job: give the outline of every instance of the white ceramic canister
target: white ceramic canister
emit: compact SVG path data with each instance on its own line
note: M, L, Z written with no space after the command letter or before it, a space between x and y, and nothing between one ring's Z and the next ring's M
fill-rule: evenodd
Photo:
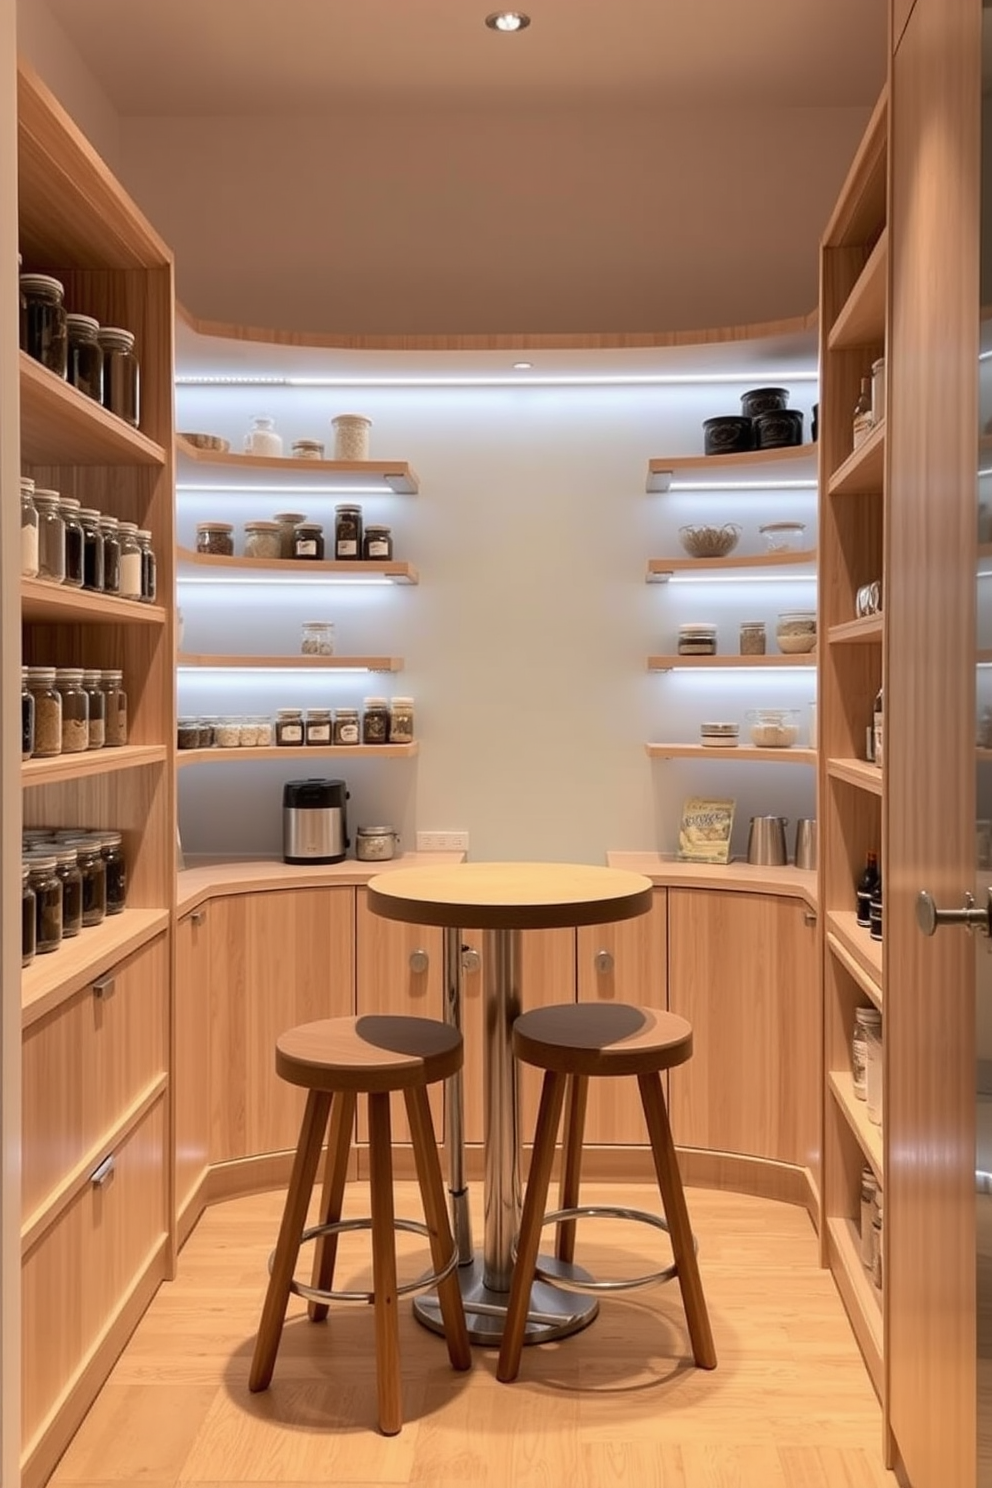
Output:
M367 461L369 457L371 419L365 416L356 414L340 414L332 419L335 435L335 459L345 461Z

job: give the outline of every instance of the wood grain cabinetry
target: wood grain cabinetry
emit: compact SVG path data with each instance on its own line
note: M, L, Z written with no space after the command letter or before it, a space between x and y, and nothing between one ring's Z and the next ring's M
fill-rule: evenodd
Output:
M175 1167L174 1205L177 1223L177 1239L181 1244L203 1205L197 1201L210 1164L211 1092L210 1080L211 974L210 942L213 919L208 903L183 916L178 922L175 940L174 1039L173 1086Z

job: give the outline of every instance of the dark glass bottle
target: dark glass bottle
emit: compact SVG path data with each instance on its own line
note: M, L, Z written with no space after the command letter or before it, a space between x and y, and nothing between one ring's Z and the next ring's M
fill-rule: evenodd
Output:
M864 928L870 928L870 905L873 891L876 885L880 883L880 873L878 865L878 854L874 851L868 851L866 858L866 866L856 884L857 923Z
M869 905L870 923L869 935L871 939L880 942L883 938L883 917L882 884L881 877L879 877L872 891Z

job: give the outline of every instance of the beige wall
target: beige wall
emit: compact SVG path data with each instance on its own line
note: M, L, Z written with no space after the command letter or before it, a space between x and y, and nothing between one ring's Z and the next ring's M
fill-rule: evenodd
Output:
M119 166L120 120L114 107L43 0L16 0L18 53L27 59L52 90L110 167L117 172Z

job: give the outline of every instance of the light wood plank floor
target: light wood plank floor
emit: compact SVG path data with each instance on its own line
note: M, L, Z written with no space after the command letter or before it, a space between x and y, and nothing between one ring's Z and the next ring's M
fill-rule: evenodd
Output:
M190 1488L408 1485L412 1488L854 1488L883 1488L896 1480L881 1467L881 1413L832 1282L818 1265L815 1235L803 1210L750 1198L693 1189L688 1195L719 1358L718 1370L705 1374L691 1364L677 1283L604 1299L599 1319L586 1331L560 1343L525 1349L519 1381L506 1387L495 1380L495 1352L473 1349L473 1370L462 1376L449 1371L444 1344L411 1319L409 1298L401 1304L405 1427L389 1440L376 1432L372 1310L360 1305L333 1307L327 1326L309 1325L302 1303L293 1298L271 1389L255 1397L246 1390L249 1362L282 1202L281 1193L231 1201L207 1210L181 1255L177 1280L162 1287L50 1482L58 1488L107 1488L143 1484ZM615 1220L580 1223L577 1259L604 1274L634 1275L658 1265L658 1233ZM337 1284L368 1285L367 1236L344 1236ZM656 1208L656 1195L645 1185L603 1187L589 1183L582 1198ZM399 1235L402 1279L426 1269L427 1254L417 1238ZM414 1184L397 1183L397 1214L420 1217ZM345 1215L367 1214L367 1189L358 1183L349 1188Z

